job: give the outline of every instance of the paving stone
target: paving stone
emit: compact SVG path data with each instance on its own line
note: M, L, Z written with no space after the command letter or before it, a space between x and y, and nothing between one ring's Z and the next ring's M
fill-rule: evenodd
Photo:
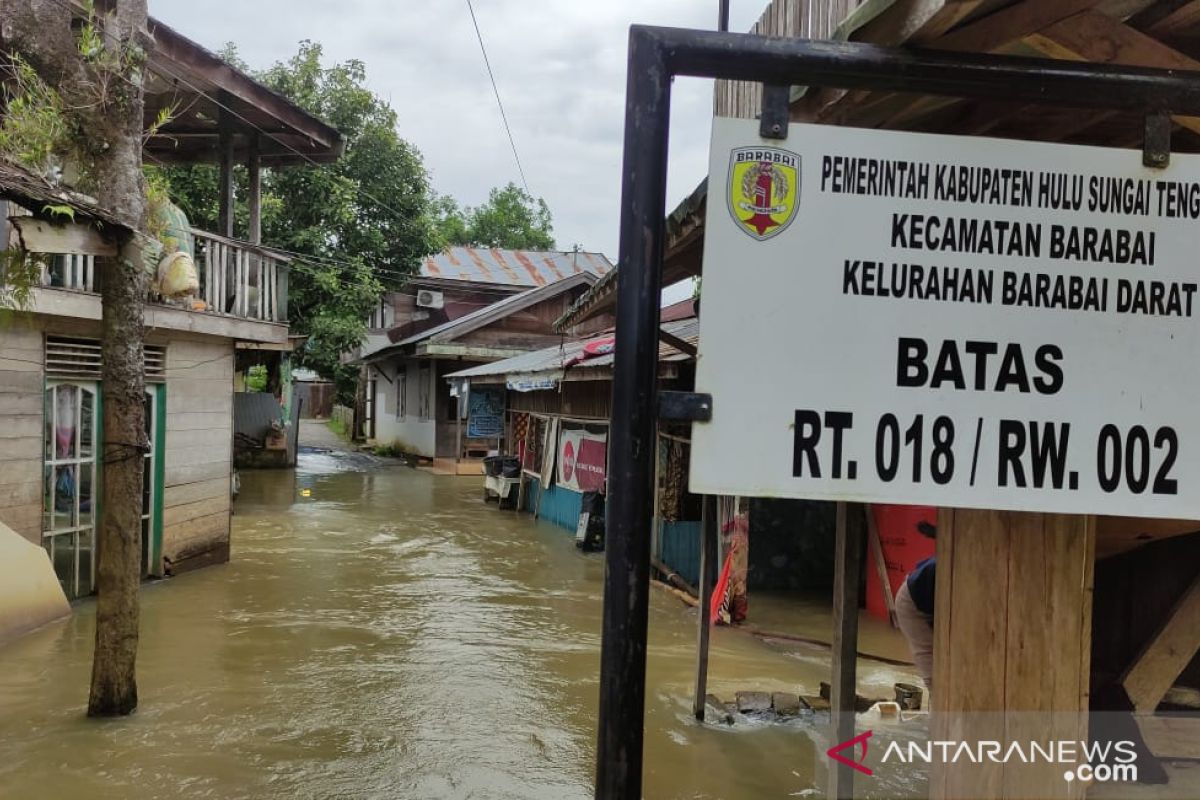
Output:
M743 713L754 712L762 712L771 710L771 695L765 692L749 691L736 693L736 698L738 710Z
M800 700L797 695L781 692L776 692L772 694L772 706L776 714L786 716L795 716L799 714L801 709Z
M803 699L814 712L828 712L831 708L829 701L827 699L817 696L804 696Z

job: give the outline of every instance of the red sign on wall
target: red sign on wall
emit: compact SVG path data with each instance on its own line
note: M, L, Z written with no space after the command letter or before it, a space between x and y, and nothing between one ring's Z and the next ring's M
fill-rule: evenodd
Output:
M580 492L603 491L606 476L606 461L607 449L606 434L591 433L581 428L562 430L559 441L559 451L557 484L565 488Z

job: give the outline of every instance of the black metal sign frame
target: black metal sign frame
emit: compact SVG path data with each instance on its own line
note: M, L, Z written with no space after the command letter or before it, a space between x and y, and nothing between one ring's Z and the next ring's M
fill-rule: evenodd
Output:
M627 84L616 341L609 460L605 582L595 794L596 798L641 798L647 627L656 417L659 411L657 386L658 333L664 230L671 80L676 76L742 80L777 86L805 85L844 89L881 90L1145 113L1160 128L1167 112L1200 116L1200 74L1052 60L883 48L867 44L776 38L708 31L635 26L630 29Z

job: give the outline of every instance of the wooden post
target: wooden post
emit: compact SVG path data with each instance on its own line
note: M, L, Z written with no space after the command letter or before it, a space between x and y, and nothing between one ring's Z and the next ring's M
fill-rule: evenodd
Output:
M1095 517L960 509L941 511L938 528L935 610L932 738L956 740L1086 740L1089 698ZM934 765L930 778L930 797L937 800L968 795L980 797L1038 797L1047 800L1071 800L1084 797L1085 785L1063 780L1062 764L991 763L969 764L961 762Z
M863 552L863 531L860 523L861 507L839 502L836 506L836 533L833 602L833 637L831 683L832 746L855 737L855 717L859 607L858 602L861 585L861 564ZM848 800L853 797L853 768L838 762L830 765L827 797L836 800ZM849 519L852 511L856 519Z
M704 721L705 716L711 624L711 604L714 587L714 577L717 554L718 520L717 497L707 494L703 499L702 512L699 587L697 669L693 709L696 720Z
M248 235L248 241L254 244L261 244L262 235L261 224L261 192L262 188L261 157L259 153L258 135L254 135L251 145L251 149L247 163L249 184L248 193L248 208L249 212Z
M873 510L870 505L864 505L864 511L867 525L868 543L871 554L880 582L890 623L893 628L898 627L895 606L895 601L893 596L885 558Z
M228 238L234 238L234 182L233 178L234 158L234 136L233 123L229 112L221 108L219 116L219 174L218 223L219 233Z

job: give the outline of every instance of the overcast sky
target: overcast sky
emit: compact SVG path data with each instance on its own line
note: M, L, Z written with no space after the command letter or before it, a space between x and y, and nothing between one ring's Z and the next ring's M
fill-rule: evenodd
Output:
M491 187L520 181L482 59L465 0L252 0L150 0L150 13L211 50L233 40L252 67L261 68L293 55L301 39L320 41L330 62L356 58L365 62L370 88L390 102L398 113L400 135L421 149L435 189L469 206L483 201ZM554 215L554 233L561 249L577 243L617 259L627 29L634 22L714 29L718 0L472 0L531 192L546 199ZM705 174L712 99L712 82L680 78L673 93L669 207L688 195ZM747 31L766 4L766 0L732 0L731 29Z

